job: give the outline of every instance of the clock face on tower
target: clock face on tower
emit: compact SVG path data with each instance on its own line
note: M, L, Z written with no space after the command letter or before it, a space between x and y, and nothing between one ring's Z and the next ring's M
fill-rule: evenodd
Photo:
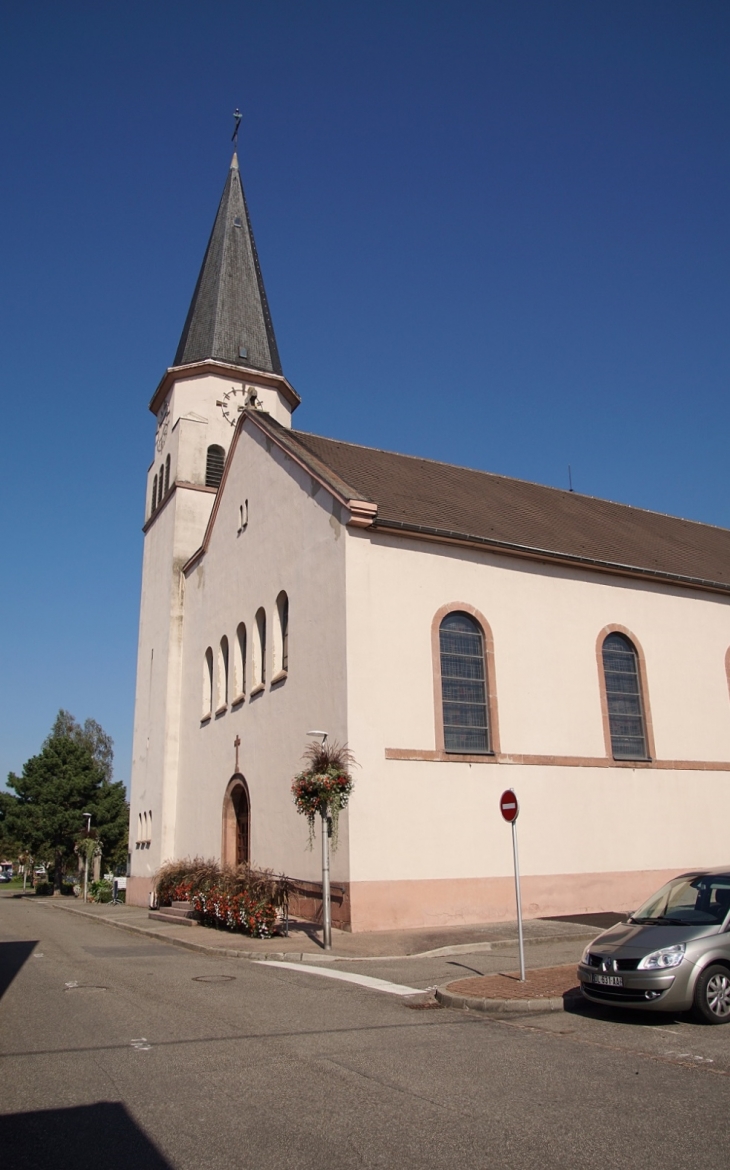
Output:
M229 391L224 394L222 399L216 403L221 409L222 415L231 426L235 426L238 416L243 409L246 401L246 396L244 387L240 387L232 386Z
M169 427L170 415L169 400L166 400L159 412L157 418L156 447L158 452L162 452L166 440Z

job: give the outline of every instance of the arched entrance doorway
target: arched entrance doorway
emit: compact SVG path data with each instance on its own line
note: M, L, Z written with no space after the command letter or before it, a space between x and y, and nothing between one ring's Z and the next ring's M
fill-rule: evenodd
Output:
M250 805L248 789L245 779L241 774L235 774L228 784L224 798L223 807L222 857L224 864L232 866L250 864Z

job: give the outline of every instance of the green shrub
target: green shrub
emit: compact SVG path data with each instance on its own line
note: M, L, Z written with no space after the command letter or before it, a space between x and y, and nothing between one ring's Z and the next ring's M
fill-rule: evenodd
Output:
M61 888L61 894L64 896L73 896L74 892L74 882L63 882Z
M98 903L106 903L111 901L112 895L112 886L110 882L105 879L90 882L89 890L92 900Z
M48 881L38 881L35 886L35 896L53 896L53 884Z

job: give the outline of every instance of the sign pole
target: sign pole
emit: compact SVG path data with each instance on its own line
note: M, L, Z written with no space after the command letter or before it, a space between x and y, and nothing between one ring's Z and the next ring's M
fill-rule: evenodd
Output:
M329 829L330 823L328 815L328 808L321 814L322 828L322 896L323 918L323 946L325 951L332 950L331 919L330 867L329 850Z
M516 898L518 929L520 972L520 981L524 982L526 978L525 967L523 930L520 886L519 865L516 824L516 820L512 820L512 833Z
M502 793L500 800L500 811L504 820L511 824L512 834L515 885L520 967L520 981L526 981L521 898L516 823L519 813L519 804L515 793L511 788Z

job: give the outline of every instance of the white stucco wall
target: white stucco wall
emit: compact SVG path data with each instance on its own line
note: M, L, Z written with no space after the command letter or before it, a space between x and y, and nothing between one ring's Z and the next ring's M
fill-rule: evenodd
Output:
M730 761L730 703L723 659L730 640L730 607L719 597L403 539L362 533L348 533L348 720L351 744L361 765L349 820L352 882L447 880L510 876L512 869L510 830L499 817L498 797L506 787L515 787L522 805L519 826L522 867L525 874L572 874L660 869L728 862L730 846L723 818L711 812L724 806L730 772L621 767L595 768L494 763L458 763L385 759L385 749L436 749L431 636L432 618L443 605L460 602L477 608L489 622L495 640L492 685L497 690L501 754L606 758L595 643L605 625L625 625L643 647L657 758L666 761Z
M313 480L251 425L243 429L222 495L208 550L188 575L185 586L184 653L184 688L180 729L181 753L175 855L220 856L224 792L234 772L236 735L241 737L239 765L248 785L251 805L251 858L256 864L315 881L320 875L319 851L308 852L306 820L297 814L289 791L294 773L302 767L301 754L308 740L306 731L321 728L340 741L346 738L345 610L345 535L338 506ZM233 647L239 621L247 627L247 700L201 726L203 657L209 645L216 655L223 634ZM289 673L285 681L272 685L272 656L276 598L283 589L289 596ZM256 611L263 606L267 616L267 682L263 693L250 697L253 628ZM333 857L333 880L346 880L348 868L347 825L343 816L339 851ZM248 526L239 533L239 508L248 500Z

